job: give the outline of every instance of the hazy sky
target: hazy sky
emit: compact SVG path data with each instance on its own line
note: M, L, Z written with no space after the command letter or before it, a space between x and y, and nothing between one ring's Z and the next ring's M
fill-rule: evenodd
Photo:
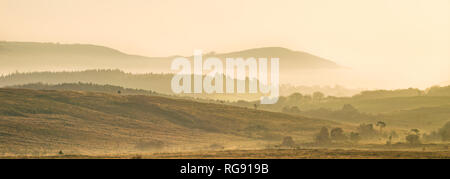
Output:
M191 55L194 49L202 49L206 51L226 52L264 46L280 46L312 53L329 59L345 66L379 74L381 69L388 74L395 74L404 79L414 78L414 85L425 85L450 78L450 0L444 0L230 0L16 0L0 0L0 40L98 44L115 48L127 53L150 56Z

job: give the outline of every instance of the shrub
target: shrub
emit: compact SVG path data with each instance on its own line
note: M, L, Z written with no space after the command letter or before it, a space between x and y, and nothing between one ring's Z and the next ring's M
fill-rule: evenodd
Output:
M420 140L420 139L419 135L415 134L411 134L407 136L406 137L406 141L410 144L412 145L416 145L421 143Z
M358 131L361 136L361 137L366 138L372 138L376 136L377 134L376 130L374 129L373 124L362 124L358 127Z
M295 143L292 137L288 136L286 137L284 137L282 142L281 146L291 147L295 146Z
M450 122L447 122L439 131L439 133L441 137L442 140L445 141L450 141Z
M328 130L328 128L324 127L322 127L321 130L316 136L315 140L317 144L327 144L331 143L330 136Z
M331 138L331 140L338 141L348 140L347 139L347 135L346 137L342 128L335 128L333 129L332 129L330 134Z

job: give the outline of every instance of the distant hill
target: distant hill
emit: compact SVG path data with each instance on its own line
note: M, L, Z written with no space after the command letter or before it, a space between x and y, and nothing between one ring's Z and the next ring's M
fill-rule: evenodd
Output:
M0 70L4 73L19 71L23 72L36 71L60 71L64 70L69 71L91 69L96 69L100 68L105 69L121 69L129 71L141 71L147 68L150 71L160 68L168 68L165 63L162 63L159 59L155 59L141 56L131 55L123 53L114 49L101 46L82 44L66 44L46 43L24 42L0 42Z
M245 50L237 52L226 53L220 54L214 54L214 56L224 59L227 57L231 57L235 58L240 57L245 58L254 57L256 58L265 57L269 58L274 57L280 58L280 74L284 71L300 70L305 69L331 69L340 68L340 66L333 62L329 60L307 53L299 51L294 51L286 48L276 47L267 47L263 48L258 48Z
M85 83L91 83L103 85L109 85L120 86L128 88L132 88L156 91L160 93L171 93L170 83L173 76L172 74L134 74L128 73L118 70L87 70L85 71L63 72L44 72L22 73L16 73L0 77L0 87L20 85L35 83L53 84L70 83L76 83L80 82Z
M173 57L147 57L127 54L111 48L100 46L84 44L67 44L47 43L25 42L3 42L0 42L0 70L4 73L9 73L17 71L21 72L42 71L68 71L94 69L120 69L128 72L149 73L166 73L170 72L170 65ZM339 68L339 66L333 62L310 54L278 47L268 47L266 48L260 48L228 53L215 54L213 55L220 58L231 57L280 57L280 72L304 69L318 69ZM206 58L209 54L204 54Z
M202 103L185 100L172 99L158 96L126 95L115 95L103 93L45 90L11 89L0 89L0 143L0 153L25 153L38 152L54 154L60 150L70 153L80 154L110 152L137 151L141 150L148 151L162 147L180 150L201 149L215 143L221 144L228 148L242 146L256 140L269 141L273 140L280 141L284 136L289 135L300 141L311 141L314 133L324 126L330 127L334 126L349 127L337 123L324 120L264 111L218 104Z
M165 94L172 94L171 85L172 74L157 74L153 73L145 74L134 74L128 73L118 70L87 70L85 71L63 72L43 72L21 73L16 73L0 76L0 87L32 84L35 83L40 83L53 85L65 83L90 83L104 85L120 86L126 88L148 90ZM285 96L298 92L305 94L310 94L316 91L323 91L326 95L341 96L349 96L360 91L357 90L350 90L337 86L333 88L329 87L309 87L303 86L281 85L280 88L280 95ZM192 94L186 96L198 97L210 99L231 100L231 101L242 100L259 100L261 94Z
M27 84L40 83L54 85L66 83L90 83L102 85L107 85L118 86L128 88L146 90L169 95L173 94L171 87L171 81L174 74L156 74L152 73L144 74L134 74L128 73L118 70L85 70L87 71L64 72L43 72L21 73L15 73L0 77L0 87L14 86L27 85ZM189 96L199 98L208 99L229 100L233 101L238 100L255 100L260 98L261 94L208 94L204 93L198 94L191 93L193 94L183 94L183 96Z

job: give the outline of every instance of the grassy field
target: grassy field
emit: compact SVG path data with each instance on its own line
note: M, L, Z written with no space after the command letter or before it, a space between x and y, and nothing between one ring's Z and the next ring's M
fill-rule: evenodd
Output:
M382 151L360 150L349 150L327 149L280 149L278 150L274 149L272 150L251 150L221 151L188 153L162 154L157 154L152 156L148 156L150 158L179 158L188 159L199 158L240 159L315 159L372 159L393 158L391 159L402 158L408 159L417 158L443 158L450 159L450 151L436 151L432 152L414 151ZM147 156L143 156L144 159Z
M430 151L406 150L394 150L390 151L384 150L368 150L346 149L266 149L264 150L234 150L212 151L187 152L179 153L166 153L144 154L104 155L95 156L83 155L48 156L33 157L28 156L2 157L7 159L24 158L33 159L37 158L54 159L450 159L450 150Z
M314 137L322 127L332 128L341 127L346 134L356 130L358 123L332 121L298 115L281 113L223 104L199 102L183 99L177 99L154 95L127 95L80 91L39 90L19 89L0 89L0 150L0 158L199 158L396 158L450 158L448 145L444 143L433 144L427 143L412 147L407 145L403 134L392 140L392 147L386 147L387 136L381 136L355 144L347 142L334 143L328 148L320 148L313 144ZM393 125L408 127L413 127L408 125L430 126L430 130L439 126L448 119L448 105L442 105L438 107L424 107L412 110L399 110L383 117L390 126L384 130L392 130ZM281 142L286 136L291 136L298 149L279 149Z

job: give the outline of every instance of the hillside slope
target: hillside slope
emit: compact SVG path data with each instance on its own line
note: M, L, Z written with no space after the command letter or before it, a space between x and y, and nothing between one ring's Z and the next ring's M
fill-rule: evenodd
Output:
M311 140L314 133L324 126L329 127L333 126L347 127L334 122L296 116L217 104L202 103L185 100L171 99L157 96L115 95L102 93L63 91L51 91L16 89L0 89L0 147L0 153L21 153L54 151L59 149L76 153L101 152L120 152L137 150L139 146L151 146L156 143L160 143L167 148L182 150L191 147L209 146L214 143L226 144L226 147L246 145L251 141L259 140L268 141L274 140L279 141L284 136L288 135L293 136L295 140Z

